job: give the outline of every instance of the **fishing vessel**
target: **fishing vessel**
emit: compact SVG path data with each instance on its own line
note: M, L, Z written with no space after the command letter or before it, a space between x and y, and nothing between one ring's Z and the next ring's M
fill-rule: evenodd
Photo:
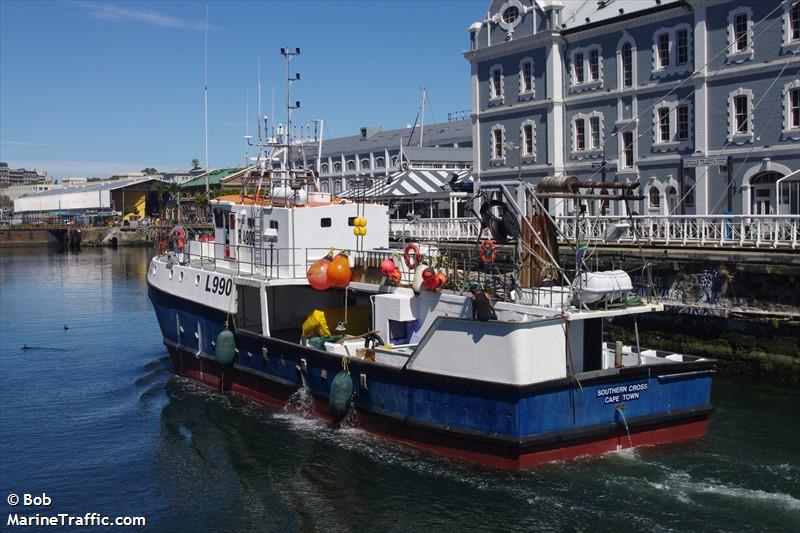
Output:
M178 226L150 263L147 277L149 294L176 372L224 392L238 393L276 406L302 388L313 400L313 414L337 423L350 412L357 412L359 428L444 455L510 468L640 446L698 438L707 433L714 360L644 349L604 340L604 319L662 311L660 302L633 295L630 277L623 271L592 272L587 269L586 243L576 242L576 267L570 270L558 265L545 202L575 198L575 178L551 178L536 187L520 182L486 194L478 211L488 238L475 244L473 260L456 257L432 243L407 243L403 248L389 247L389 207L359 199L343 200L320 191L314 171L290 168L289 157L274 157L275 149L291 150L288 129L263 143L258 162L243 181L240 193L212 200L214 235L193 236ZM473 305L486 294L494 304L493 320L473 320ZM627 200L630 189L614 195L610 184L603 198Z

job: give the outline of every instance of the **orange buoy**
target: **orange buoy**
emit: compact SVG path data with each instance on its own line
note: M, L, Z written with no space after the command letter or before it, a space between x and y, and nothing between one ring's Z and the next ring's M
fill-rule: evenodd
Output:
M389 281L390 281L396 285L400 283L401 279L401 274L399 270L395 269L388 274Z
M328 277L328 269L331 263L332 259L331 255L329 254L324 257L314 262L309 268L307 272L307 279L312 288L322 291L327 289L332 285Z
M346 252L343 252L335 257L327 269L327 280L332 286L339 287L346 287L350 282L352 273L349 264L349 260Z
M380 269L381 273L388 276L393 272L397 270L397 266L392 258L388 258L381 262Z

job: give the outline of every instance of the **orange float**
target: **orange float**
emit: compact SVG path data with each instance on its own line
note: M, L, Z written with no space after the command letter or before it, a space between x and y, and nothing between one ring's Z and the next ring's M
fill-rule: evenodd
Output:
M349 260L346 252L343 251L342 253L333 258L333 260L327 269L327 279L331 286L338 287L346 287L350 282L352 274L349 264Z
M312 288L322 291L327 289L332 285L328 278L328 269L332 261L332 256L329 254L324 257L314 262L309 268L307 272L307 279Z

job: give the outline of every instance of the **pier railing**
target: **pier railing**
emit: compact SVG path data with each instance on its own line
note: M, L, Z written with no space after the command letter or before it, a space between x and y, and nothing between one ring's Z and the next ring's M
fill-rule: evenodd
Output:
M646 245L664 246L774 249L800 249L800 215L707 215L661 216L638 215L631 217L607 216L585 217L576 224L575 217L556 217L557 226L563 236L574 243L577 231L582 239L587 239L595 243L632 245L637 242ZM446 241L473 241L479 238L480 223L472 217L448 219L420 219L414 222L399 220L390 220L390 236L395 239Z

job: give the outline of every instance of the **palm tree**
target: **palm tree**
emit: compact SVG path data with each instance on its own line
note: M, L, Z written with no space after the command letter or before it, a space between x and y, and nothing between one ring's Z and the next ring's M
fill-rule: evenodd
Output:
M169 194L169 184L165 182L161 181L157 181L154 186L155 190L158 194L159 218L163 221L166 217L166 199Z
M195 170L200 168L200 164L199 160L195 158L195 159L192 160L192 170Z

